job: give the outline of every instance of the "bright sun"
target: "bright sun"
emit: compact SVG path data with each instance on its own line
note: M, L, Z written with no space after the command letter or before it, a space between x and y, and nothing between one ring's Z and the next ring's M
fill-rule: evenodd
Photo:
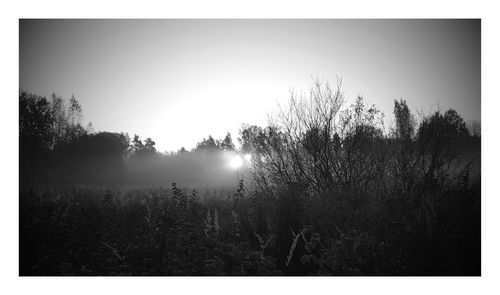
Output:
M244 165L245 163L250 164L251 162L251 154L245 154L244 156L238 155L234 155L231 159L229 163L230 167L234 169L237 169Z
M236 169L242 166L243 165L243 161L241 157L238 155L237 155L233 157L230 162L230 166L235 169Z

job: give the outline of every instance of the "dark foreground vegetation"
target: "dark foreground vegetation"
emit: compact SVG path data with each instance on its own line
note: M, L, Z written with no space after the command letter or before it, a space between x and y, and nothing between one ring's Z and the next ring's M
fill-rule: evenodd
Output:
M229 135L223 140L205 139L193 150L166 155L156 152L152 138L142 141L136 136L131 142L126 134L95 133L80 126L81 106L72 98L69 108L64 108L63 100L54 96L51 103L44 98L21 92L20 101L20 275L481 275L481 211L480 128L467 128L462 118L452 109L416 119L403 99L394 102L395 125L386 130L378 109L366 105L361 97L348 107L339 89L333 90L326 84L316 83L307 98L292 96L289 105L282 108L269 127L243 126L239 140L241 146L237 151ZM209 187L196 191L168 181L173 173L180 183L196 171L207 177L191 177L192 184L201 179L214 181L227 170L220 168L227 153L252 154L252 165L245 170L245 178L236 183L231 191L221 191Z

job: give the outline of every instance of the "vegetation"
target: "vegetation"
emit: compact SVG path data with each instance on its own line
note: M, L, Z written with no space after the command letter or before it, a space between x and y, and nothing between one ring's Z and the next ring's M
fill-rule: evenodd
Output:
M481 223L480 128L476 123L471 133L457 111L436 112L417 120L404 99L394 101L395 126L385 127L382 113L359 96L352 105L347 105L339 83L335 89L319 81L314 84L308 97L299 97L292 93L290 101L266 127L243 125L237 149L229 133L223 140L204 139L191 151L182 148L178 153L167 155L158 152L152 139L141 140L137 134L131 142L127 134L95 133L80 126L81 107L74 97L66 109L63 101L53 94L53 101L24 92L20 93L20 269L21 275L480 275ZM189 183L216 183L214 176L224 175L223 154L251 153L253 166L245 171L249 178L239 180L235 189L215 191L210 188L189 191L175 183L190 178ZM169 183L165 176L175 170L179 178L168 189L157 185ZM191 176L195 170L204 175L203 179ZM226 176L235 184L234 174Z

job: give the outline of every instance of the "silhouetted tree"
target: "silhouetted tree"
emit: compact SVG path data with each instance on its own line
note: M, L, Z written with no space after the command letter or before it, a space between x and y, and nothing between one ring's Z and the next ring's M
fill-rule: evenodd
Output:
M64 101L62 97L56 95L56 93L52 93L52 104L51 102L52 109L52 115L54 119L52 128L53 132L52 148L59 144L60 144L66 141L66 134L68 122L67 119L65 105Z
M196 151L214 151L219 150L219 147L217 143L213 138L214 137L210 136L206 139L204 138L201 142L197 143L195 150Z
M136 158L153 156L157 155L157 152L155 147L155 143L150 137L146 138L144 142L142 141L138 135L134 135L134 139L133 139L131 147L132 151L132 157Z
M264 137L264 131L261 127L253 125L247 125L243 124L240 130L240 136L237 141L240 143L242 152L247 153L258 152L263 149Z
M36 180L40 181L50 176L49 169L50 171L55 155L52 151L70 143L70 142L79 138L87 133L80 123L82 110L81 106L74 96L70 99L70 106L66 109L65 103L62 97L52 94L52 101L50 102L44 97L31 94L21 91L19 96L20 132L20 172L21 182L27 181L31 182Z
M50 102L44 97L35 95L22 91L19 95L19 142L20 148L19 152L20 170L20 184L35 182L43 173L43 169L47 167L50 149L52 145L53 134L52 129L54 119Z
M395 127L392 132L391 147L390 151L392 152L390 159L390 171L392 178L391 184L398 190L402 192L407 192L412 189L419 177L419 159L414 141L416 122L405 100L401 99L399 101L395 100L394 103L394 107Z
M68 110L68 118L69 124L73 125L80 124L80 123L82 116L82 108L80 104L73 94L69 102L70 104Z
M151 154L155 154L157 152L155 146L156 143L150 138L148 136L145 141L144 148L145 152Z
M332 90L328 84L316 81L310 92L309 97L298 97L292 92L289 104L281 109L272 126L262 129L250 125L241 132L242 148L256 153L253 172L258 184L269 187L270 182L287 188L291 182L319 191L347 185L354 189L363 189L373 184L384 164L383 135L379 126L381 119L380 111L373 106L368 107L362 98L358 97L354 104L343 110L344 98L338 82L336 90Z
M415 134L415 127L416 123L414 117L411 113L408 106L406 101L402 99L398 100L400 101L394 100L394 115L396 123L394 134L397 139L411 140Z
M421 156L422 168L426 179L441 182L448 177L448 173L453 163L457 159L459 152L459 147L460 139L469 136L465 123L455 110L450 109L443 114L439 112L435 112L432 116L424 118L419 127L418 132L418 146Z
M222 141L218 142L218 145L222 150L227 151L234 150L235 148L235 147L232 141L231 134L228 132L224 139Z
M29 145L34 148L50 148L52 139L52 127L54 123L54 119L51 105L46 98L25 92L21 92L19 96L19 125L20 139L22 144Z

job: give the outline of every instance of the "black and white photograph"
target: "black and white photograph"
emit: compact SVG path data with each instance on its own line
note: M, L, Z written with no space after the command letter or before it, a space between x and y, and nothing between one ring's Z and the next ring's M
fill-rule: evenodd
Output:
M481 19L47 19L19 18L19 118L19 276L481 276Z
M499 18L494 6L480 1L379 1L193 0L133 0L41 1L6 1L0 11L0 85L3 97L0 109L0 196L0 294L207 294L383 294L497 294L500 258L498 176L498 112Z

